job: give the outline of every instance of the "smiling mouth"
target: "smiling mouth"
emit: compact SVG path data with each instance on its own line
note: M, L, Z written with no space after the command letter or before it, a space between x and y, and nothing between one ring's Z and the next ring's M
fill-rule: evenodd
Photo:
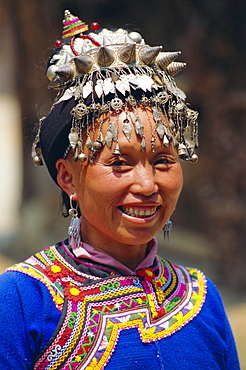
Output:
M132 217L141 218L146 218L151 216L156 213L158 207L154 207L146 210L141 210L130 207L131 208L123 207L121 205L120 209L123 213L128 215Z

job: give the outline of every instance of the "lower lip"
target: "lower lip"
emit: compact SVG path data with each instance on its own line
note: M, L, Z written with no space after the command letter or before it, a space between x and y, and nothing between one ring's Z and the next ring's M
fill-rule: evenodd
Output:
M158 206L157 209L155 213L150 216L144 217L139 217L131 216L125 213L120 209L118 207L118 210L125 219L126 217L126 219L139 224L145 224L151 222L156 218L159 208Z

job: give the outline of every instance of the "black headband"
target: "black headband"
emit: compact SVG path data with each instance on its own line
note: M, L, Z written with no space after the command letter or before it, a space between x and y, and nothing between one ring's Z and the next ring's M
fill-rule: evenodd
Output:
M41 126L40 137L40 144L42 152L43 157L50 174L54 181L56 182L57 173L55 165L57 160L60 158L63 158L66 150L69 146L69 142L68 137L71 126L72 117L70 113L76 102L74 99L72 99L65 101L61 102L53 107L53 108L47 116L43 121Z

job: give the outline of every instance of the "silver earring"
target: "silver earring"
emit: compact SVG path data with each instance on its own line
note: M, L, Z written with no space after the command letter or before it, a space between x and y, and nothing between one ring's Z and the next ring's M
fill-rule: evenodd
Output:
M70 204L69 215L73 216L72 217L70 221L70 224L68 228L68 233L70 237L70 244L72 247L74 249L78 247L79 247L81 238L80 237L80 218L78 217L78 213L77 208L74 208L73 205L73 195L71 195L70 198Z
M164 234L164 239L170 240L170 232L172 228L172 221L170 220L168 220L164 226L163 228Z

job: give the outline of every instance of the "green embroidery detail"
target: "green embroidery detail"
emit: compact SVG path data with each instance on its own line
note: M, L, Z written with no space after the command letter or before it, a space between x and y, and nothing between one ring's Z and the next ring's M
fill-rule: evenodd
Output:
M104 291L115 289L115 288L120 287L120 283L117 281L113 282L110 282L112 283L106 284L101 286L100 289L101 292L106 292Z
M181 301L181 298L179 297L174 297L165 307L166 312L170 312L177 303Z
M68 327L71 329L73 329L74 325L74 324L76 321L77 314L76 312L72 312L71 315L70 319L68 323Z
M48 250L45 250L46 255L50 258L51 262L52 261L56 260L56 257L53 253L51 249L46 249Z

